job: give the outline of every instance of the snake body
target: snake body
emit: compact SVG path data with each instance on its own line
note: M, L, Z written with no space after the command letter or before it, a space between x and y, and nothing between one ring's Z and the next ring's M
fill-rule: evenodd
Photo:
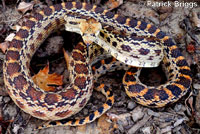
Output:
M139 67L150 66L153 62L154 56L150 55L151 47L162 44L164 54L164 63L169 73L169 81L165 84L158 87L148 87L140 82L138 78L139 72L136 68L131 68L126 73L123 80L127 94L139 103L146 106L157 107L161 107L174 102L181 98L188 90L192 81L191 76L190 69L185 59L171 38L159 29L152 25L145 22L139 21L121 16L108 11L102 8L85 3L75 2L68 2L48 7L33 16L23 23L21 29L16 34L9 46L6 53L6 58L3 66L5 86L10 96L13 100L21 109L35 117L45 120L58 120L66 118L80 111L84 106L86 104L92 93L92 85L93 81L91 68L85 55L86 53L84 45L78 45L72 53L72 59L70 62L70 72L71 84L66 89L56 93L46 92L39 88L32 80L28 69L30 65L31 58L37 49L53 30L58 28L65 24L64 16L68 16L76 18L77 14L81 17L91 17L109 28L103 27L104 29L100 34L101 41L105 41L107 43L97 42L101 44L111 44L111 46L105 46L111 51L116 48L120 50L118 54L125 57L121 59L116 53L113 53L114 58L102 60L93 65L93 72L98 70L100 66L104 66L103 70L110 66L110 63L116 62L115 58L130 65L134 64L134 60L140 59L144 55L148 56L149 63L138 65ZM107 96L109 98L105 105L86 118L81 120L75 121L52 122L50 125L57 125L61 124L74 125L80 125L94 120L96 116L100 116L107 109L113 104L113 98L108 91ZM133 47L131 47L126 43L117 43L129 40L135 40L134 46L139 47L137 56L130 57L122 53L131 51ZM124 35L128 35L128 39L119 34L111 36L114 29L120 32ZM162 49L154 52L160 57ZM141 47L139 43L143 41L142 45L148 45L145 47ZM151 45L147 43L151 41Z

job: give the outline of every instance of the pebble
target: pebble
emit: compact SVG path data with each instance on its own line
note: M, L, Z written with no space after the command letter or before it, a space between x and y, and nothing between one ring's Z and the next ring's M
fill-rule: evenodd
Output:
M200 88L200 84L196 83L194 83L193 86L194 88L199 90Z
M174 106L176 107L173 109L177 112L180 111L183 106L182 104L178 104Z
M160 115L160 114L149 109L147 111L148 115L153 115L151 116L159 117Z
M46 47L46 51L48 55L53 55L51 54L59 53L60 49L61 50L63 42L64 42L64 39L60 36L53 36L55 37L48 38L47 43L48 41L48 47Z
M0 104L2 104L3 96L0 96Z
M143 109L139 106L137 107L131 112L132 114L132 118L134 122L135 122L142 118L144 115Z
M119 114L117 118L118 120L117 119L118 123L119 124L123 126L128 126L131 120L131 114L120 114L120 116Z
M165 123L160 123L159 126L159 128L166 128L166 127L171 125L173 123L169 122L163 122Z
M122 101L118 102L116 102L115 106L120 107L118 106L123 107L121 106L125 107L127 105Z
M150 116L146 114L145 114L143 119L142 119L134 124L128 131L128 134L133 134L137 132L135 131L137 131L147 123L147 121L152 117Z
M166 128L161 129L161 133L167 133L171 132L172 128L171 126L167 126Z
M7 105L9 106L5 107L5 109L3 109L3 116L5 120L9 120L14 117L18 114L17 108L16 107L18 106L14 105L15 106L11 105Z
M179 131L181 130L183 126L181 125L177 127L175 127L172 131L172 132L177 134L181 134Z
M128 125L128 121L125 117L124 119L117 120L120 121L117 123L119 123L123 126L127 126Z
M99 102L100 99L103 103L105 101L105 97L101 94L96 94L95 96Z
M86 115L88 114L88 109L83 109L83 114Z
M118 127L118 129L122 132L124 132L123 122L119 120L117 121Z
M127 108L130 110L134 109L136 107L136 103L132 101L129 101L128 104Z
M200 73L197 73L196 75L199 79L200 77Z
M178 119L174 124L174 127L179 126L177 125L183 124L181 123L187 119L184 118L180 118L182 119Z
M150 127L146 127L142 129L143 134L151 134L151 128Z
M4 97L3 100L6 104L7 103L10 101L10 97Z

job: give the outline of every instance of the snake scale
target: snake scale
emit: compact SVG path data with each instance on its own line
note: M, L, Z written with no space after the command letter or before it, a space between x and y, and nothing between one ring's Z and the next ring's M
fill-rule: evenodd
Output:
M145 61L150 62L147 64L143 63L137 67L129 67L124 76L123 83L128 96L137 102L145 106L154 107L162 107L167 104L175 102L185 95L189 88L192 82L190 69L185 59L171 38L159 29L148 23L124 17L106 10L97 6L85 3L75 2L67 2L45 8L45 9L35 14L25 22L23 23L21 28L17 33L7 49L5 61L3 66L5 86L10 96L19 108L37 118L45 120L62 120L60 121L53 121L48 124L44 125L38 128L48 127L56 125L70 125L72 126L81 125L92 121L98 117L110 108L114 102L114 98L112 92L103 84L99 85L103 94L107 96L107 101L97 110L85 118L78 120L64 120L78 112L83 108L89 99L92 93L93 78L92 71L96 79L98 74L100 74L99 70L106 72L108 68L115 68L119 62L116 59L122 60L123 64L135 65L133 61L142 61L141 57L145 56L149 57ZM107 51L111 53L115 58L102 59L95 63L90 67L86 53L86 45L79 43L72 52L69 64L71 84L63 90L56 93L50 92L46 92L39 88L31 79L29 68L31 58L40 45L54 29L57 29L64 25L66 16L70 16L71 18L79 16L81 18L90 17L109 27L103 27L104 31L100 31L100 36L101 40L109 44ZM152 63L159 65L152 61L156 58L156 54L161 61L162 49L164 54L163 62L169 74L168 78L168 82L157 87L148 87L140 82L138 78L140 71L140 67L150 67ZM125 55L122 54L130 52L135 48L140 48L133 51L138 52L137 56ZM116 47L119 51L118 54L126 58L121 58L114 53L112 53ZM160 50L155 50L154 57L150 51L155 47L160 47ZM124 44L122 43L128 40L132 40L134 42L130 44ZM113 32L116 29L118 33Z

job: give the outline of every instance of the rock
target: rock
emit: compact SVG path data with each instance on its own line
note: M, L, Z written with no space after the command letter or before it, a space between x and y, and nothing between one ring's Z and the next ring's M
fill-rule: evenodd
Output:
M135 122L142 118L144 115L143 108L140 106L137 107L131 112L132 116L132 118L134 121Z
M194 88L200 90L200 84L198 83L194 83L193 86Z
M144 126L151 117L152 116L150 116L146 114L143 119L139 121L134 125L132 126L134 127L132 127L128 130L128 134L133 134L137 132L142 126Z
M150 127L146 127L142 129L142 132L145 134L151 134L151 128Z
M6 104L7 103L11 100L10 97L4 97L3 100Z
M175 105L174 109L176 112L180 111L182 106L184 106L182 104L179 104Z
M129 102L128 103L127 109L128 108L130 110L131 110L136 107L136 103L132 101L131 101Z

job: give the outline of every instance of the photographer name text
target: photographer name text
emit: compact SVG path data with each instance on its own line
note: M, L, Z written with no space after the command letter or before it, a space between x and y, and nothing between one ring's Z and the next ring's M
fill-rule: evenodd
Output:
M169 7L184 8L194 8L198 6L197 2L185 2L181 1L183 2L177 1L173 1L175 2L169 1L164 2L160 1L162 2L151 1L147 1L146 5L148 6L155 7L163 7L161 6L165 7Z

